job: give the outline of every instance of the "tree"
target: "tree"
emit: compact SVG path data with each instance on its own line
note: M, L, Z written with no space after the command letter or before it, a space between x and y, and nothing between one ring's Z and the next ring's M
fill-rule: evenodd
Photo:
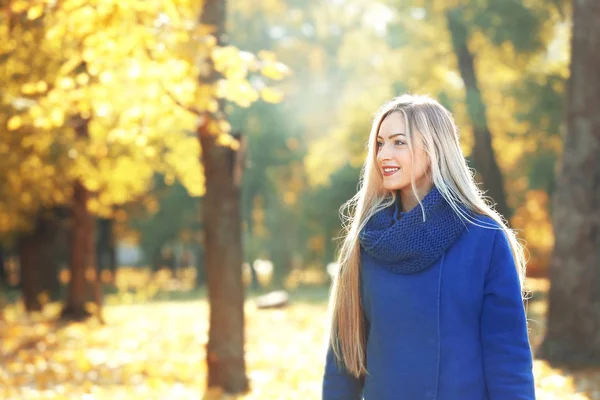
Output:
M495 209L507 219L511 216L504 189L504 179L497 162L492 145L492 138L486 113L486 107L484 103L475 71L474 56L468 46L468 30L463 17L463 11L460 7L447 11L448 27L451 35L453 47L457 58L459 71L465 86L467 110L474 133L474 147L472 153L472 157L475 167L482 178L484 185L488 190L486 194L496 203Z
M242 253L240 199L241 168L239 152L218 143L219 134L210 128L222 121L226 121L222 104L219 113L206 113L203 121L198 125L197 133L201 146L202 161L204 168L206 187L206 193L203 200L203 221L205 229L205 260L210 310L210 320L209 335L207 347L208 387L220 387L227 393L242 393L248 390L244 352L244 288L242 278ZM200 19L200 24L214 27L214 35L218 46L224 45L226 0L205 0ZM209 62L209 72L200 78L204 84L215 85L220 77L220 73L215 69L214 62Z
M70 278L67 296L61 315L64 319L81 320L87 318L90 314L84 307L89 298L89 294L93 294L96 305L100 312L100 290L99 277L97 272L95 254L95 221L88 208L88 203L90 196L90 190L79 180L75 180L73 189L72 212L70 235ZM77 136L86 141L89 137L89 120L78 116L75 120ZM94 290L89 290L91 284Z
M555 364L574 367L590 365L600 365L600 252L600 207L600 162L598 158L600 147L600 77L598 44L600 40L600 26L597 22L600 17L600 3L594 0L578 0L573 2L573 18L571 72L567 95L567 130L560 174L554 199L553 222L556 240L550 268L551 287L550 292L547 331L539 356Z
M41 311L44 303L40 297L41 292L46 294L48 300L55 297L59 287L58 274L61 228L61 221L55 210L40 210L35 220L33 230L29 232L22 232L18 240L18 247L20 263L20 280L22 288L25 308L27 312Z
M72 234L71 280L65 314L79 318L85 315L83 306L90 294L85 281L85 268L94 264L93 227L94 216L112 217L114 206L136 199L149 189L155 170L181 178L190 191L199 192L201 169L197 168L199 147L195 138L188 134L196 122L186 112L174 107L163 87L178 93L188 93L181 87L196 89L195 75L185 68L172 68L176 57L165 49L176 49L193 35L180 35L179 14L162 3L149 4L129 1L115 2L113 7L104 2L77 3L41 1L33 5L11 1L7 18L1 19L0 62L0 78L5 94L0 101L0 119L2 139L0 169L4 190L0 191L0 232L32 231L38 210L58 206L73 206ZM163 51L149 56L146 47L156 47L160 41ZM158 20L167 22L167 30L156 29Z
M109 270L111 279L111 283L114 284L116 275L117 268L116 239L114 229L114 218L99 218L97 221L96 257L96 263L98 270L101 274Z
M8 275L5 267L4 252L4 248L2 244L0 244L0 289L5 287L6 285L7 287L8 279Z

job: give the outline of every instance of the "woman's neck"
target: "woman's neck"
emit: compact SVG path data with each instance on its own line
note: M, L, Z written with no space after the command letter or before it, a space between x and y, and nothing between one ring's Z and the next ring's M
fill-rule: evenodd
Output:
M400 200L403 213L404 212L408 212L410 211L419 204L419 199L423 199L429 192L432 188L434 184L430 183L417 188L417 195L411 190L413 189L399 190L398 193Z

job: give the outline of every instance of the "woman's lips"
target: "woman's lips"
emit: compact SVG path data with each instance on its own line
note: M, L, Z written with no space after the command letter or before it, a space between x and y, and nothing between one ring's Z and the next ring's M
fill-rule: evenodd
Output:
M400 168L398 167L383 167L382 170L384 176L390 176L394 174L400 170Z

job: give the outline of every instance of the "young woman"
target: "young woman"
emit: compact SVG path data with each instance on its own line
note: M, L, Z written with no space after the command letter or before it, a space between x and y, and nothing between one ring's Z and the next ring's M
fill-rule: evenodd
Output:
M368 144L368 154L362 173L360 191L347 205L350 213L345 239L340 252L340 270L333 284L330 302L331 332L323 383L323 400L535 400L532 360L521 288L524 277L524 261L521 246L501 218L484 200L461 151L457 130L450 113L435 100L422 96L403 95L383 106L375 117Z

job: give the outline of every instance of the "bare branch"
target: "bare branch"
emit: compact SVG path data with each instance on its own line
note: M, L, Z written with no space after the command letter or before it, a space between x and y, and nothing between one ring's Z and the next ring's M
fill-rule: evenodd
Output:
M178 99L166 88L164 86L162 82L159 82L159 84L164 93L178 106L191 113L201 118L203 118L206 116L206 112L203 112L192 106L188 106L184 104Z
M206 112L201 111L195 107L183 104L178 98L165 87L163 83L159 81L159 85L164 93L178 106L183 109L201 118L205 118ZM143 47L146 54L151 61L156 61L146 43Z

